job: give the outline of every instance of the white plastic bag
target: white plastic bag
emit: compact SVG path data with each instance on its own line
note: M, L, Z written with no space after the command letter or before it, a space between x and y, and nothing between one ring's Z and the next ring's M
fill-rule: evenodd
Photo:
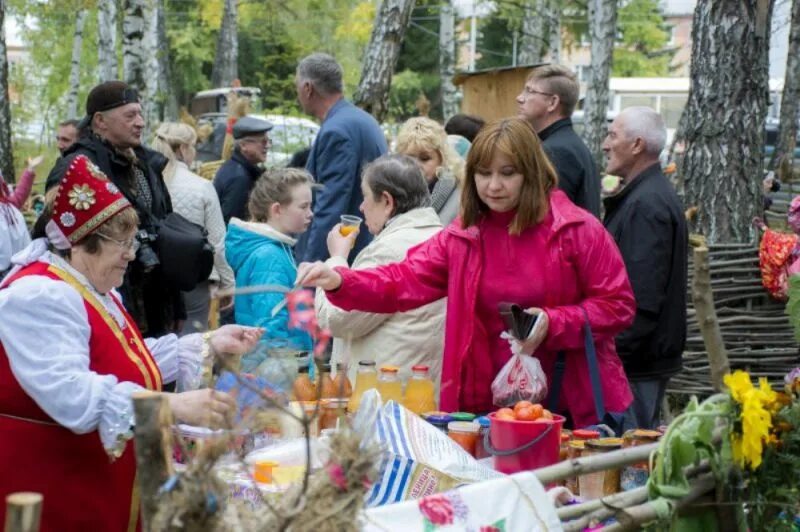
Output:
M514 352L509 360L503 367L495 378L491 387L493 395L493 403L498 407L512 406L519 401L526 400L534 403L538 403L545 398L548 390L546 377L538 359L530 355Z

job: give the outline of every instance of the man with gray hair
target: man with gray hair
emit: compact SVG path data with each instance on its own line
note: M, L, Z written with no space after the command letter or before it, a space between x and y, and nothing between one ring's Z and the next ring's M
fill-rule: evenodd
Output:
M606 208L604 224L619 246L636 299L637 311L633 326L616 338L617 351L623 362L635 400L625 415L625 428L656 428L660 422L660 408L669 378L682 369L682 355L686 338L686 310L688 235L682 205L672 185L661 171L659 156L666 142L666 130L661 116L649 107L630 107L621 112L611 125L603 145L608 160L606 172L621 177L623 186L618 193L603 200Z
M327 236L343 214L358 215L363 198L361 190L361 175L363 166L388 152L385 137L376 120L370 115L347 101L343 96L343 72L341 67L331 55L315 52L299 62L296 74L296 86L299 103L303 110L321 121L321 127L311 150L306 168L323 188L315 192L313 211L314 217L309 230L301 236L295 248L298 260L307 261L323 260L328 259ZM370 233L362 228L350 257L355 257L371 240Z

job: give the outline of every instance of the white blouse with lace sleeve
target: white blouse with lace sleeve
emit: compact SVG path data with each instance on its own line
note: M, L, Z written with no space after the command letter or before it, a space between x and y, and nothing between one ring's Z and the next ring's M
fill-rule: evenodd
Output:
M89 341L91 332L83 299L77 291L64 282L41 276L26 276L0 291L0 339L7 354L11 370L22 388L53 420L76 433L82 434L97 430L105 449L111 454L121 454L125 441L132 436L130 429L134 423L131 394L144 388L132 382L120 382L115 376L98 374L90 369ZM145 340L161 370L164 383L178 380L179 388L186 388L181 381L197 382L196 376L200 371L201 334L196 334L179 339L174 335ZM125 320L110 297L93 292L118 323L124 326ZM51 255L47 260L65 269L69 265ZM86 279L70 267L69 271L86 287Z

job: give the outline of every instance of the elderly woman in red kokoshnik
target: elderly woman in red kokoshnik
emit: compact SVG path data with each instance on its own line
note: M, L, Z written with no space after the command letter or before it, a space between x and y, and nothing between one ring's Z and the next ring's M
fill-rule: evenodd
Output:
M138 493L135 487L136 464L131 439L134 420L131 395L141 390L161 391L163 383L176 381L179 393L167 394L176 419L184 423L217 427L227 425L236 407L232 396L208 389L198 389L211 367L212 352L239 356L254 347L262 330L230 325L211 333L144 339L114 289L121 285L128 263L135 258L138 220L135 210L108 178L85 157L79 156L72 162L55 195L35 227L32 244L13 258L15 264L0 286L0 478L0 501L14 491L36 491L44 494L41 530L137 530L140 526ZM0 522L5 509L0 506Z

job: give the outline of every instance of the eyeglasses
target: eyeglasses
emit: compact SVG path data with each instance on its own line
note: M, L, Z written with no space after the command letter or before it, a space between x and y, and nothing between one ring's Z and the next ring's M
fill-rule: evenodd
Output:
M548 96L555 96L555 94L536 90L525 86L524 89L524 93L528 96L535 94L538 94Z
M131 251L134 253L138 252L140 247L140 243L135 237L125 240L118 240L99 232L95 233L102 239L111 242L115 244L123 251Z
M265 145L268 147L272 147L272 139L268 137L262 138L255 138L252 137L244 139L248 142Z

